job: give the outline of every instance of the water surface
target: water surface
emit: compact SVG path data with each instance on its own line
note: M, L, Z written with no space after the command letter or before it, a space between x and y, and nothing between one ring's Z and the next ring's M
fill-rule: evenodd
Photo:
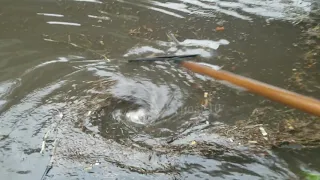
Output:
M320 163L314 156L316 152L308 152L298 153L294 151L272 152L271 158L249 153L240 148L225 154L219 150L205 156L194 154L178 154L166 152L161 147L171 135L183 133L188 135L174 142L173 145L188 144L194 140L226 143L215 135L203 134L202 129L220 124L231 124L235 121L247 118L263 98L251 95L233 87L225 86L220 91L214 88L219 82L189 72L169 62L129 64L125 60L153 55L178 54L200 54L199 60L209 64L223 66L240 74L283 87L294 62L302 55L303 50L293 45L299 41L300 29L291 24L310 13L312 2L305 0L246 0L228 1L212 0L128 1L82 0L54 1L28 0L24 1L1 1L0 22L0 137L0 152L1 172L3 179L26 180L40 179L49 161L54 139L60 139L54 166L48 174L47 179L227 179L295 179L301 167L309 166L319 171ZM210 92L214 93L213 112L202 111L203 92ZM54 129L49 133L47 146L44 154L40 154L42 139L48 131ZM173 32L180 43L179 47L166 36L167 32ZM216 31L216 27L224 26L225 31ZM101 109L98 115L93 113L96 109ZM193 126L184 131L192 121ZM85 169L93 163L92 170Z

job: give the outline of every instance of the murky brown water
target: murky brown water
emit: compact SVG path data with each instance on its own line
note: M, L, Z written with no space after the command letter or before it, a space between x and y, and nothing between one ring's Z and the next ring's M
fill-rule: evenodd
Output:
M0 171L3 179L26 180L40 179L49 161L54 138L60 139L54 166L48 174L47 179L222 179L291 179L297 177L300 168L307 165L319 171L320 161L312 156L318 155L316 151L304 152L289 151L273 152L273 157L265 158L243 152L239 149L221 154L217 152L205 157L195 154L178 154L161 152L161 148L156 152L151 149L166 143L168 137L180 133L192 122L196 122L188 130L188 136L175 141L176 144L188 144L193 140L199 140L219 142L219 137L203 135L201 129L223 123L231 124L236 120L247 118L263 98L251 95L227 86L215 90L215 82L204 77L192 74L172 64L165 62L159 62L152 64L128 64L125 60L155 54L200 54L203 62L221 66L240 74L283 87L292 70L292 65L305 52L295 45L299 40L301 30L291 22L297 21L310 11L312 2L300 0L277 1L249 0L225 1L215 0L125 1L71 0L65 1L41 0L1 1L0 20L0 137L0 158L1 166ZM210 112L201 110L204 92L215 92ZM42 140L47 131L51 129L44 155L40 154ZM182 46L176 46L165 34L170 31L175 34ZM100 115L90 113L103 105ZM225 31L215 31L217 26L223 26ZM84 168L96 163L89 172Z

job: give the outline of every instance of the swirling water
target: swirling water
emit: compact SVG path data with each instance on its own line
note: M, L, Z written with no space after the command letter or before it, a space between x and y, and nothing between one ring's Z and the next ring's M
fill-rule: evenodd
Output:
M305 15L310 12L312 3L306 0L271 1L259 0L237 0L231 1L211 0L129 1L83 0L27 0L25 1L1 1L0 25L0 132L1 140L0 159L1 165L0 172L4 179L40 179L49 161L52 148L52 141L56 138L60 139L54 166L48 174L47 179L255 179L288 179L297 178L296 171L302 164L312 163L320 165L317 159L311 159L315 152L303 152L308 158L298 155L293 152L276 152L271 159L244 153L238 150L222 154L217 153L208 157L191 154L156 153L148 147L159 147L166 142L166 137L177 133L187 126L190 121L196 120L195 126L188 130L193 133L175 143L188 144L191 140L221 141L216 135L206 135L201 132L208 124L198 123L208 118L211 124L226 123L247 116L257 104L258 98L246 94L238 95L237 90L227 87L224 93L216 95L215 107L222 106L221 115L213 117L200 110L204 91L215 91L207 82L208 78L190 73L169 62L156 62L152 64L127 64L126 59L148 56L154 54L200 54L202 61L209 64L226 63L217 60L220 55L228 56L232 63L238 64L239 72L279 85L285 75L279 70L290 69L288 65L301 51L291 45L297 41L299 30L287 22ZM50 131L46 150L44 154L39 154L43 137L54 126L56 131ZM169 30L178 35L179 45L170 41L166 35ZM103 108L100 116L90 114L98 108ZM216 26L225 26L224 32L215 31ZM90 164L94 164L90 171L85 170Z

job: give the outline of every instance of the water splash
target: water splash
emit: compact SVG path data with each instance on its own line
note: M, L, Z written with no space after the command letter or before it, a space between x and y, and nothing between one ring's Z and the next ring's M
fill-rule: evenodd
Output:
M207 58L214 56L216 50L222 45L228 45L229 41L222 39L218 41L209 40L187 39L179 43L178 46L175 42L155 41L155 42L158 47L157 48L150 46L142 45L138 45L128 50L124 55L124 57L128 57L131 55L144 56L152 54L172 54L177 55L194 54L198 54L202 57Z

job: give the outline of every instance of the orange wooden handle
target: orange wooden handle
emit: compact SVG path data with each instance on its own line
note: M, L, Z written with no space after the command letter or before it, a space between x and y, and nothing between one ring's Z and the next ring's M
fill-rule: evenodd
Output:
M316 99L298 94L287 90L283 89L264 83L248 78L241 76L222 70L215 70L209 67L192 62L188 61L182 61L181 64L184 67L194 72L212 77L216 79L223 80L233 83L235 85L245 88L250 91L254 93L258 94L270 99L287 105L301 110L312 114L320 117L320 101Z

